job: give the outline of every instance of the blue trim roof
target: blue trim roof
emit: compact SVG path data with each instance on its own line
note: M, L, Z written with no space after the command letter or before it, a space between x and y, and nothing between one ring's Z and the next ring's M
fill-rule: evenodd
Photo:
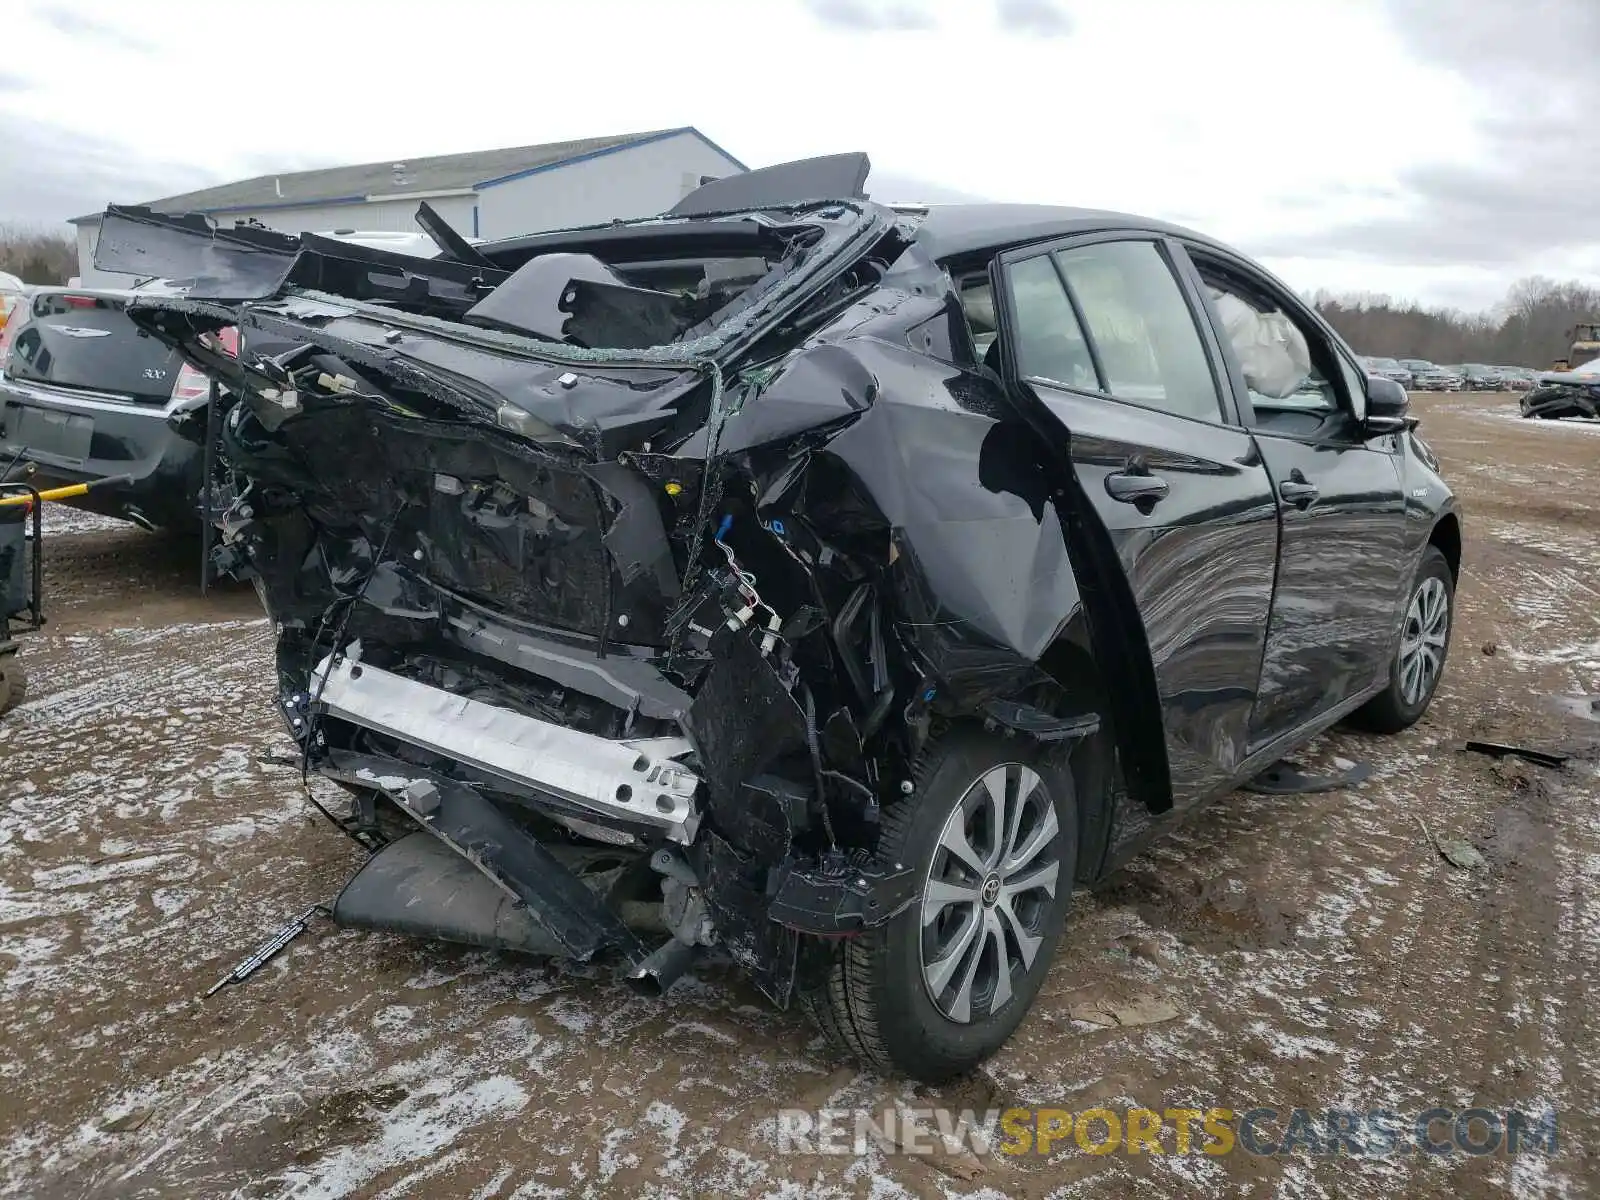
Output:
M726 158L741 170L749 170L746 166L693 127L689 126L656 132L638 138L563 158L497 177L476 182L471 186L480 190L639 147L685 134L693 135L712 150Z
M742 171L747 171L751 169L740 160L728 152L696 128L690 126L686 131L692 133L711 149L726 158Z

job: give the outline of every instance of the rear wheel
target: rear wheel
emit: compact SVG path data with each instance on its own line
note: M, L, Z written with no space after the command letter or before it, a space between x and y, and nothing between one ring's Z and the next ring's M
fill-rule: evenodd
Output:
M880 855L913 867L922 883L917 902L884 926L836 944L826 978L801 996L803 1004L835 1046L879 1069L935 1083L967 1071L999 1049L1022 1021L1048 970L1070 903L1077 849L1077 808L1070 772L1042 760L1012 740L964 731L935 742L919 767L916 793L885 812Z
M1453 618L1454 578L1447 561L1437 546L1427 546L1404 611L1398 645L1391 664L1388 687L1354 714L1352 723L1379 733L1395 733L1410 727L1425 713L1430 704L1442 674L1448 650Z
M27 680L25 671L18 663L14 655L0 656L0 716L21 704L25 700L27 689Z

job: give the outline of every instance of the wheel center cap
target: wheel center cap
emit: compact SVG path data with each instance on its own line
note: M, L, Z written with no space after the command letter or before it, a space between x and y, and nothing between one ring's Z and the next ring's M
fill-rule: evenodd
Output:
M998 873L991 873L985 878L980 891L980 897L984 907L994 907L999 897L1001 885L1001 878Z

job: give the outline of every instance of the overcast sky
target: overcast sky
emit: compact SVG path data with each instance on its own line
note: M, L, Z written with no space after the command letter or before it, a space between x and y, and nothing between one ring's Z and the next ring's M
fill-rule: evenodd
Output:
M1600 0L759 0L586 0L582 3L452 3L442 8L319 0L138 4L109 0L12 0L5 4L0 100L0 218L40 223L260 173L693 125L751 166L842 150L867 150L875 166L869 188L878 199L986 198L1128 209L1189 224L1256 254L1298 288L1382 292L1477 309L1499 300L1508 281L1529 274L1600 280Z

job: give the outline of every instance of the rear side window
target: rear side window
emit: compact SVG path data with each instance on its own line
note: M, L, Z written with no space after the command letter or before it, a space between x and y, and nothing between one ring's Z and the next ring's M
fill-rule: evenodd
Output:
M1056 382L1075 389L1099 390L1101 386L1088 345L1058 273L1047 254L1015 264L1010 273L1016 322L1016 351L1019 371L1023 376Z
M1057 259L1081 311L1106 377L1106 390L1114 397L1184 417L1214 422L1221 419L1221 399L1198 327L1175 276L1155 243L1147 241L1098 243L1058 253Z

